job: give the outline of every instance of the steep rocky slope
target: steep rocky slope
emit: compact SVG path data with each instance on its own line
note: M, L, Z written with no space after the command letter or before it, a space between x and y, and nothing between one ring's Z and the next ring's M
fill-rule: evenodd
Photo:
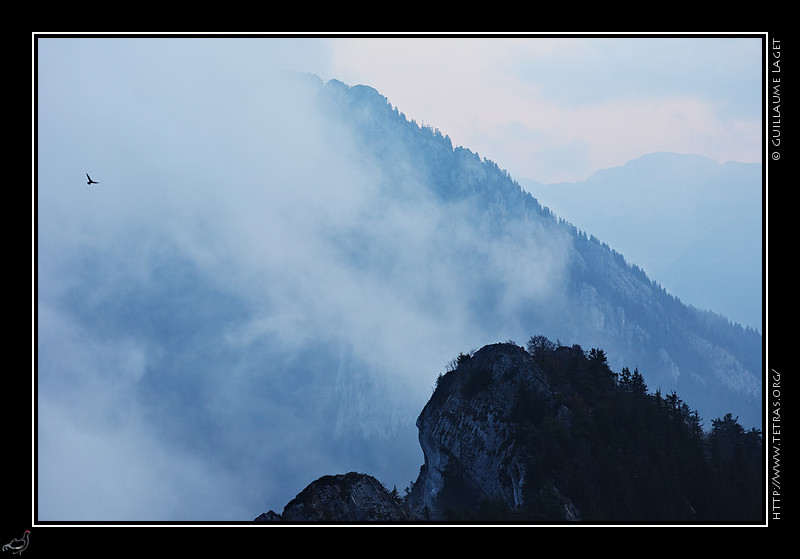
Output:
M450 510L469 510L474 502L497 501L500 506L513 510L524 504L523 488L526 478L525 450L517 441L517 422L515 416L521 398L544 406L553 404L553 395L545 375L526 350L511 343L489 345L471 355L462 355L456 368L439 378L436 389L416 421L425 462L403 505L372 476L354 473L336 476L326 476L311 483L286 506L282 514L271 511L258 517L256 521L360 521L443 520ZM579 514L567 499L563 499L563 518L578 519Z

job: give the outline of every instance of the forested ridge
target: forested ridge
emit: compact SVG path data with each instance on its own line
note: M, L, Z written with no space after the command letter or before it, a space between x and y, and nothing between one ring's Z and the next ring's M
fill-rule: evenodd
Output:
M556 398L545 398L535 391L521 391L514 412L516 444L524 448L527 477L524 486L524 504L515 510L487 499L473 507L464 507L457 494L458 480L451 476L445 492L454 505L449 514L452 520L547 522L564 520L563 500L565 496L580 513L581 522L680 522L740 523L764 520L762 435L759 429L745 430L731 414L711 420L709 425L674 392L663 395L659 389L649 390L640 371L624 368L617 374L609 368L605 352L599 349L583 350L579 345L565 346L541 336L531 337L526 349L544 373ZM469 360L470 354L461 354L449 372L438 379L437 388L447 385L446 376L458 374L457 363Z

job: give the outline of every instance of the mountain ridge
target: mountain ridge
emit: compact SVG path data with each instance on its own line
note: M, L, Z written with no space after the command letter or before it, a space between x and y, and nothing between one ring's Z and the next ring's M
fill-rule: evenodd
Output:
M431 195L443 201L453 220L471 220L480 238L498 239L492 249L517 250L521 258L546 259L560 249L568 258L555 273L564 275L564 289L558 293L519 290L512 302L517 307L508 311L501 296L521 284L546 281L536 275L536 265L505 268L506 281L496 275L465 286L476 306L475 319L489 322L493 320L518 321L528 330L546 330L550 337L587 340L593 345L606 348L624 362L636 364L648 377L649 382L666 390L678 389L707 416L722 412L722 406L732 400L747 425L760 425L761 335L718 314L687 305L601 240L580 230L544 206L497 164L453 143L440 130L410 121L371 86L351 88L340 82L326 84L320 84L324 104L354 129L364 151L390 162L402 155L408 168L417 169ZM472 266L454 269L458 274L476 266L491 270L493 259L477 250L470 257ZM710 382L723 387L710 408L699 400L708 400ZM562 246L550 253L544 243Z
M763 522L763 475L761 431L745 432L729 414L716 420L707 433L701 429L697 415L675 394L650 393L638 370L612 373L603 350L560 346L541 336L532 336L526 349L511 343L490 344L477 351L459 354L448 371L437 379L435 390L416 421L424 459L418 476L402 498L395 487L390 493L374 476L355 472L318 478L289 502L280 514L271 510L255 518L256 522L404 523L409 522L513 522L517 523L630 522Z

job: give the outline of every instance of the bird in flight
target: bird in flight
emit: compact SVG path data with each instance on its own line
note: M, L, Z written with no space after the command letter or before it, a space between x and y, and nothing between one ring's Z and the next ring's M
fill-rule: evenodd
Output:
M96 181L93 181L87 172L87 174L86 175L88 180L87 183L88 185L95 184L100 184Z

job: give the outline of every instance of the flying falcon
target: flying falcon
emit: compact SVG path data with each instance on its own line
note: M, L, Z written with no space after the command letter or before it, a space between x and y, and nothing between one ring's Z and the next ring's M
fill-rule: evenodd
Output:
M87 183L88 185L95 184L100 184L96 181L93 181L87 172L87 174L86 175L88 180Z

